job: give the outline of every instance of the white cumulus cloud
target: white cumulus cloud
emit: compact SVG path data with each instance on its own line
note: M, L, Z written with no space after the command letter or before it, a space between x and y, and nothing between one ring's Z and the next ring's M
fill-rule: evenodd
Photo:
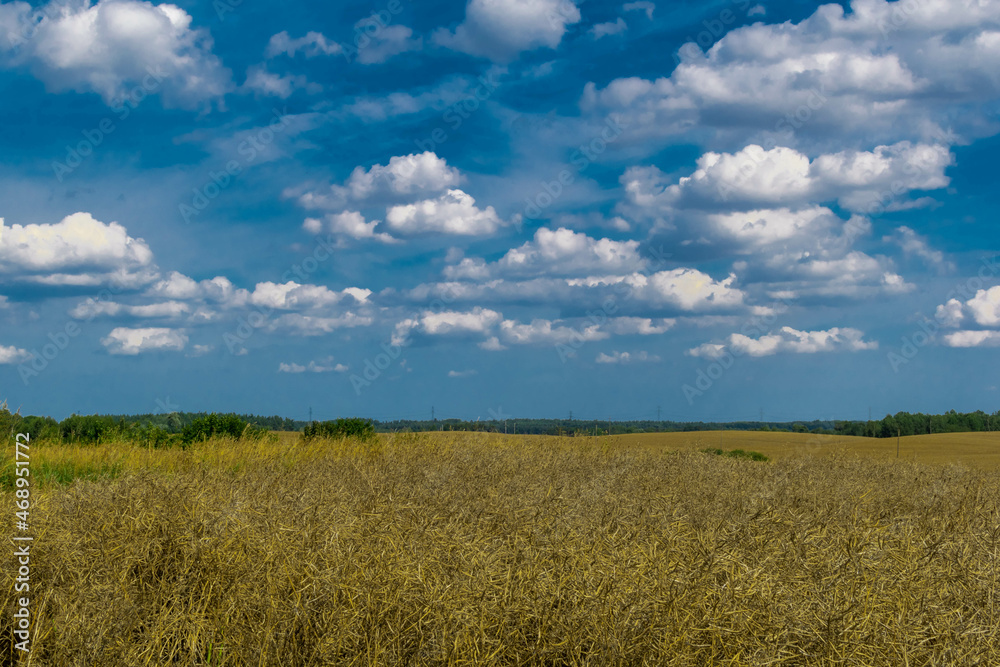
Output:
M385 222L390 229L400 235L418 235L432 233L465 236L487 236L496 232L505 222L501 220L492 206L488 206L484 209L477 208L474 198L461 190L451 189L439 197L405 205L395 206L387 211Z
M32 354L26 350L11 346L0 345L0 364L17 364L28 361L33 358Z
M129 99L135 102L134 90L143 89L146 94L159 93L169 106L194 107L222 97L231 88L230 73L212 52L213 42L207 30L193 27L192 17L177 5L128 0L100 0L96 2L53 3L33 9L26 3L13 3L13 14L0 15L0 30L15 35L10 52L0 51L0 63L27 68L51 90L98 93L107 104L116 106Z
M499 62L507 62L515 59L521 52L542 48L557 48L569 27L580 21L581 15L576 5L569 0L469 0L466 10L466 19L453 32L442 29L434 33L434 41L442 46L473 55L486 57Z
M183 350L189 341L188 337L183 331L166 328L145 328L133 329L121 327L113 329L101 342L111 354L134 356L144 352L161 350L178 351Z
M812 354L823 352L848 351L852 352L878 349L878 342L864 341L864 333L856 329L836 327L826 331L802 331L786 326L777 332L754 338L741 334L732 334L724 344L709 343L687 351L692 356L710 358L721 358L729 352L735 355L748 355L754 357L768 356L780 353Z
M21 280L53 285L99 285L114 279L120 284L141 284L154 278L156 274L152 252L143 240L132 238L123 226L115 222L106 224L95 219L88 213L75 213L54 224L15 224L5 228L4 220L0 217L0 280Z

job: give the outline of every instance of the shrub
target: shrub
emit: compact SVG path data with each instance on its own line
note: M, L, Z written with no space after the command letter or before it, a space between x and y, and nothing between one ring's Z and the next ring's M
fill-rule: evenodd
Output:
M6 401L0 402L0 441L9 437L13 437L20 431L21 419L19 413L11 413L8 408Z
M306 426L303 433L304 438L309 439L317 437L340 438L349 437L367 441L375 438L375 428L372 420L359 418L343 418L333 421L319 422Z
M20 432L28 434L32 442L36 442L42 440L60 440L61 434L59 423L51 417L25 416L19 429Z
M110 417L94 415L90 416L80 416L75 414L59 423L60 436L67 443L97 444L114 436L123 434L125 427L124 421L117 423Z
M758 452L739 449L728 451L718 448L708 448L701 450L703 453L732 458L737 458L748 459L754 461L765 462L769 460L767 456Z
M147 447L159 448L168 445L172 439L171 434L168 430L153 424L147 423L134 428L132 435L135 441Z
M199 418L183 428L182 439L186 445L197 441L204 441L216 436L226 436L235 439L241 439L245 437L254 437L261 434L263 430L251 426L247 422L232 414L219 414L213 413L203 417Z

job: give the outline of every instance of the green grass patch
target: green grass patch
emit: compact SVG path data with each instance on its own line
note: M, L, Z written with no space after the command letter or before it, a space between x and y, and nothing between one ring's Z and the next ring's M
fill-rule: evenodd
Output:
M107 463L97 464L75 463L71 461L53 462L37 462L31 462L29 478L33 487L67 486L79 479L91 481L96 481L117 478L121 474L123 467L121 463ZM0 489L7 490L17 489L16 482L15 465L11 462L4 466L0 473Z
M731 458L746 459L754 461L765 462L770 460L767 456L759 452L736 449L728 451L718 448L708 448L701 450L703 453Z

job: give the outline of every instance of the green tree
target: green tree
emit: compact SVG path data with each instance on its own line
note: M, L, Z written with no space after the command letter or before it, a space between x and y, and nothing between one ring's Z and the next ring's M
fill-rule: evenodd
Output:
M8 438L12 438L19 433L22 421L19 412L11 413L8 408L6 400L0 403L0 439L6 440Z
M196 420L184 427L182 434L182 440L186 444L198 441L204 441L216 436L225 436L237 439L256 436L262 431L251 426L245 421L233 414L219 414L213 413Z
M374 424L371 419L353 418L343 418L333 421L317 422L305 428L303 432L304 438L309 439L317 437L339 438L348 437L357 438L363 440L373 440L376 435Z

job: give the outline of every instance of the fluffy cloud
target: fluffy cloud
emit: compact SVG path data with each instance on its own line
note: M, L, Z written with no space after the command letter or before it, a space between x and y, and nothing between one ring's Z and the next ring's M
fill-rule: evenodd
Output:
M7 364L18 364L28 361L33 358L32 354L26 350L11 346L6 346L0 345L0 365Z
M527 324L511 320L506 320L501 323L499 339L509 344L524 345L564 345L574 343L597 341L609 338L610 334L602 330L598 324L586 324L577 328L542 319L536 319Z
M189 339L183 331L164 328L146 328L134 329L118 327L111 331L101 342L111 354L134 356L144 352L160 350L180 351L184 349Z
M397 323L392 339L392 345L407 345L414 334L427 337L483 338L478 347L492 351L504 350L510 345L577 345L584 342L605 340L614 335L655 335L664 333L675 325L675 320L631 317L603 318L578 318L574 320L552 320L537 318L527 323L504 318L501 312L480 307L467 311L425 312Z
M570 287L589 287L610 286L629 295L629 300L637 300L653 305L667 305L684 312L701 312L713 310L736 310L744 306L744 293L733 286L737 277L731 275L723 281L715 281L711 276L693 268L680 268L647 275L636 273L621 277L591 277L566 281Z
M129 98L134 87L142 87L146 93L160 92L166 104L192 107L220 97L231 87L230 73L212 53L212 39L206 30L192 28L192 17L177 5L125 0L100 0L96 3L55 3L34 9L25 3L14 3L0 19L1 32L13 35L10 52L0 52L0 62L26 67L50 89L98 93L108 105L118 105Z
M311 361L305 366L293 363L280 363L278 372L283 373L297 374L306 373L326 373L335 372L342 373L349 370L348 366L339 363L334 364L334 357L329 357L316 361Z
M1000 346L1000 331L960 331L945 335L943 339L946 346L956 348L991 347L996 347Z
M823 5L801 23L756 24L729 31L704 54L694 43L680 49L680 63L668 77L651 80L633 77L614 80L602 89L588 83L581 103L584 109L621 115L621 122L631 128L632 140L687 132L694 127L714 129L717 140L731 145L761 135L816 144L892 142L900 138L941 136L940 126L948 124L969 135L993 133L996 127L982 122L978 110L995 102L1000 90L1000 42L996 29L1000 8L996 3L888 2L881 0L853 0L849 14L838 4Z
M459 264L446 267L444 275L450 279L466 278L480 280L490 276L573 275L618 274L636 271L645 267L646 262L638 254L638 241L614 241L607 238L595 239L585 234L562 228L554 230L544 227L537 230L533 240L509 251L495 263L487 265L484 260L476 258L464 258Z
M579 22L581 18L579 10L571 0L468 0L465 21L452 32L441 29L434 34L434 41L442 46L473 55L486 57L498 62L506 62L515 59L521 52L541 48L557 48L569 26Z
M777 252L755 259L753 263L737 262L734 267L741 271L743 279L765 290L770 298L788 300L831 300L871 298L880 295L896 295L912 291L916 287L892 270L892 261L883 256L872 257L860 251L838 252L836 248L826 249L819 245L816 251Z
M1000 328L1000 286L995 286L988 289L979 290L972 298L964 302L957 299L951 299L946 303L936 308L935 318L943 327L958 328L968 319L972 319L979 326L990 328ZM951 338L955 341L973 341L980 337L984 340L989 340L990 336L979 336L990 332L962 331ZM968 347L972 345L951 345L955 347Z
M392 243L397 241L391 235L374 231L381 221L375 220L368 222L361 213L354 211L347 211L340 213L326 215L324 221L314 218L307 218L302 227L312 234L319 234L326 227L330 232L339 236L362 240L370 239L385 243Z
M475 198L460 190L452 189L437 198L420 201L413 204L394 206L387 211L385 222L389 229L401 235L416 235L433 233L466 236L486 236L494 233L506 223L500 219L492 206L480 210L476 205Z
M938 306L936 310L936 318L944 327L957 328L965 317L964 312L964 306L962 302L956 299L951 299L945 304Z
M318 56L339 54L342 50L340 45L327 39L324 35L318 32L311 31L301 38L292 39L287 31L283 31L272 36L269 41L266 51L266 57L273 58L283 54L293 57L300 52L304 54L306 58L312 58Z
M754 357L760 357L783 353L812 354L822 352L875 350L879 343L864 341L864 332L851 328L833 328L827 331L801 331L785 326L780 331L755 339L742 334L732 334L724 345L709 343L687 351L691 356L711 358L720 358L729 353L739 356L744 354Z
M977 324L982 326L993 327L1000 326L1000 286L996 286L986 290L979 290L975 296L965 304L970 314Z
M941 146L912 145L905 142L868 152L852 151L821 155L813 160L789 147L766 150L753 145L735 154L707 153L698 162L698 170L673 182L655 167L634 167L621 178L627 197L618 205L622 214L651 226L651 240L673 248L679 258L709 259L740 258L733 267L742 280L772 295L785 294L792 298L862 298L880 294L897 294L913 289L896 271L892 261L882 256L872 256L854 248L857 243L871 235L871 222L858 213L845 220L819 202L835 201L844 209L871 211L871 202L886 208L886 200L879 192L888 193L889 200L915 189L944 187L948 182L943 170L953 161L949 151Z
M203 300L235 306L245 305L249 298L247 290L237 289L228 278L218 276L210 280L196 281L174 270L165 278L157 282L148 289L146 293L149 297L183 300Z
M942 189L950 183L944 171L955 162L948 148L940 145L915 144L905 141L889 146L879 146L871 151L848 150L819 156L811 161L807 155L792 148L776 147L768 151L757 145L750 145L735 153L708 152L698 159L696 172L672 185L656 167L636 167L629 169L621 179L633 214L676 217L690 211L723 211L803 207L833 201L850 212L870 214L908 205L895 200L912 191Z
M446 311L440 312L426 311L416 318L409 318L397 323L392 339L392 345L406 345L411 334L415 332L428 336L442 336L453 335L466 336L470 334L486 334L502 321L502 316L499 312L479 307L469 311Z
M122 285L138 285L152 280L156 275L152 252L143 240L131 238L124 227L115 222L108 224L100 222L87 213L76 213L55 224L15 224L4 229L4 221L0 217L0 280L20 280L51 285L100 285L113 280Z
M473 236L489 235L507 223L499 218L492 207L478 208L474 198L456 187L462 180L461 174L433 152L391 157L387 165L377 164L368 169L357 167L343 185L334 185L318 191L306 186L285 191L286 196L295 196L305 209L342 210L326 216L326 226L337 235L357 239L371 239L389 243L396 240L390 233L375 231L381 225L401 236L421 235L434 233ZM363 214L355 210L344 210L348 204L388 204L384 222L366 221ZM302 226L309 232L318 233L324 228L324 221L309 217Z
M322 285L302 284L292 281L282 283L260 282L251 290L236 288L227 278L219 277L208 280L196 281L178 272L173 272L132 300L141 303L122 303L91 298L81 302L69 312L72 317L89 321L99 317L128 317L144 320L167 319L183 319L186 325L199 326L218 321L222 312L240 309L255 309L273 314L273 319L268 320L268 331L284 330L297 335L322 335L340 328L371 325L373 319L365 313L353 312L353 309L367 309L371 290L352 287L336 291ZM285 311L281 315L272 311Z
M440 298L447 303L508 304L544 306L580 311L588 308L619 315L654 313L661 315L673 314L740 313L748 310L744 292L735 286L735 275L719 281L694 268L681 268L648 274L632 273L621 275L597 275L578 278L552 278L544 277L521 280L487 279L483 282L467 282L453 281L420 285L400 295L405 301L423 303Z
M250 304L281 310L302 310L320 308L340 303L346 297L351 297L357 304L365 303L372 291L355 288L348 288L339 292L335 292L324 286L314 285L303 285L292 281L281 284L270 282L258 283L250 296Z
M392 157L387 165L376 164L367 170L357 166L343 185L333 185L325 190L316 191L308 189L297 195L298 203L307 209L336 209L344 207L350 202L361 202L376 196L392 196L439 193L460 183L461 176L458 170L450 166L433 152L429 151L423 153ZM289 190L286 195L296 196L295 190Z

